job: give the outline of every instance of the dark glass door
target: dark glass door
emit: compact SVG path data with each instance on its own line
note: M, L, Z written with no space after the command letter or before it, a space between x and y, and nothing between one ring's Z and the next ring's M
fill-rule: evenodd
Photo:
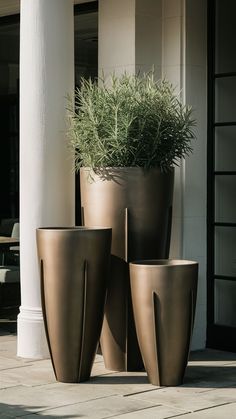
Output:
M75 6L75 82L76 87L80 87L80 77L88 78L90 77L93 79L97 78L98 74L98 2L93 2ZM80 185L79 172L76 176L76 203L75 207L76 217L76 225L80 225L81 223Z
M20 32L20 15L0 18L0 192L1 196L0 203L0 221L5 218L19 218L19 54ZM80 86L80 76L96 78L98 71L98 1L78 5L74 7L75 41L75 85ZM76 184L76 222L80 225L80 205L79 178L77 175Z
M224 350L236 351L236 23L236 0L209 0L209 14L208 83L209 88L208 105L208 217L208 317L207 346Z
M19 214L19 16L0 19L0 191L1 195L0 206L0 219L7 218L18 218Z

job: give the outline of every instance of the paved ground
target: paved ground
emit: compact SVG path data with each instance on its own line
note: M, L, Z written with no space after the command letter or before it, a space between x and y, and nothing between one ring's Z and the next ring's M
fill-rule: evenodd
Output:
M105 370L101 356L97 356L90 381L82 384L62 384L55 381L50 361L46 360L35 361L17 358L15 355L16 351L16 336L0 328L0 419L19 418L35 419L44 418L89 418L94 419L105 418L128 419L155 419L174 418L182 416L186 419L236 419L236 354L209 350L192 353L186 374L184 385L179 387L157 388L149 384L145 373L112 373Z

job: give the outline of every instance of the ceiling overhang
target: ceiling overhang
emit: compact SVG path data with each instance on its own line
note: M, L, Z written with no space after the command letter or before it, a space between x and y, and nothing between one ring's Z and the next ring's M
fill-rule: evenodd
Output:
M3 16L7 16L16 14L20 13L20 0L0 0L0 17ZM75 4L86 3L93 1L94 0L74 0L74 2ZM35 0L31 0L33 1Z

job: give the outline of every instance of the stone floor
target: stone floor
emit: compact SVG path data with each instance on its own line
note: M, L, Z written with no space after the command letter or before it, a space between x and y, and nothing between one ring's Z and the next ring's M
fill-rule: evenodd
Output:
M236 419L236 354L229 353L212 350L198 351L191 354L191 358L186 373L184 384L178 387L168 387L158 388L149 384L145 373L118 373L107 371L104 367L102 357L98 355L93 368L91 381L80 384L62 384L55 381L50 361L46 360L35 361L16 358L16 336L12 333L13 327L6 331L2 322L0 332L0 419L19 418L35 419L42 418L90 418L143 419L147 418L154 419L174 418L182 416L187 419Z

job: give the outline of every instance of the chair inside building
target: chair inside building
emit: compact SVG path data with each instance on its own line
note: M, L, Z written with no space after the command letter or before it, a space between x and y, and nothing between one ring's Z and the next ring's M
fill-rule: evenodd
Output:
M3 219L0 224L0 311L1 317L5 317L6 314L12 314L19 310L18 309L20 304L20 249L19 245L7 246L4 243L8 237L16 240L16 243L19 239L19 219Z

